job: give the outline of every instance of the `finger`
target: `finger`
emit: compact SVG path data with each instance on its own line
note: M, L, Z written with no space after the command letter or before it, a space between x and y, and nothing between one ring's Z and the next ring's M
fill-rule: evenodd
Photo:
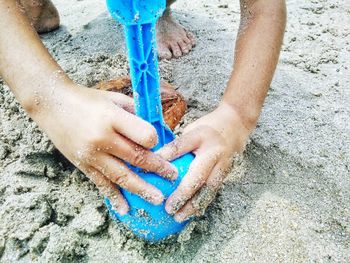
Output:
M203 152L204 153L199 153L191 164L189 168L188 172L182 180L178 187L168 199L165 207L166 211L170 214L175 214L203 185L210 174L213 168L217 161L215 155L209 152Z
M155 129L151 124L132 114L119 108L118 114L117 112L115 120L113 126L117 133L119 133L133 141L138 144L144 147L149 149L154 147L158 143L158 138L157 133Z
M229 167L231 167L231 163L228 159L227 161L221 161L216 164L206 182L206 184L209 188L213 189L218 190L220 189L229 171Z
M119 214L123 216L124 215L129 211L129 207L127 202L116 186L102 174L94 168L90 167L88 170L87 175L91 181L95 184L98 189L100 193L108 198L112 206Z
M189 132L184 134L170 143L166 145L155 153L159 155L164 159L171 161L189 152L191 152L197 149L201 143L201 138L196 131L191 131Z
M116 157L126 161L134 166L141 168L147 171L155 173L167 179L171 180L175 180L178 175L176 167L169 162L162 158L158 155L136 144L130 140L120 135L117 135L113 142L113 146L106 148L109 153Z
M208 206L212 203L215 198L220 187L214 188L209 187L205 184L196 194L193 198L192 198L174 215L174 219L178 222L183 222L189 219L194 216L203 216Z
M180 223L181 223L188 220L192 217L195 216L199 216L201 215L199 211L193 206L193 204L195 197L193 197L174 215L174 220Z
M135 114L134 103L132 98L124 94L119 93L111 91L105 91L108 92L108 96L111 98L114 103L126 111L130 113Z
M222 185L222 183L225 177L224 170L219 162L214 168L211 173L207 180L205 185L196 193L194 197L189 200L174 216L174 219L178 222L183 222L187 220L193 216L199 216L204 215L206 209L213 201Z
M110 155L106 154L102 154L100 157L96 167L95 168L104 175L111 181L116 184L132 193L138 195L142 198L155 205L158 205L162 203L164 199L162 192L152 185L146 182L128 168L125 163L117 159Z

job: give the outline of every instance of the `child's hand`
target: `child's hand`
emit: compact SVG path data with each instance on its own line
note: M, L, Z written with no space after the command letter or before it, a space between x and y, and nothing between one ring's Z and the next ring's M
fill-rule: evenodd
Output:
M218 109L196 121L187 127L182 136L160 149L157 154L168 160L172 160L189 152L195 153L195 158L190 167L188 172L181 182L179 186L169 198L166 203L166 209L168 213L174 215L175 220L180 222L185 220L194 215L200 215L213 200L216 194L223 182L231 165L233 156L237 153L241 153L243 150L250 132L245 127L236 113L231 107L223 103Z
M126 166L123 160L133 165L158 174L168 179L175 179L177 175L176 168L159 156L148 150L157 144L157 135L155 129L151 125L129 112L133 110L132 99L122 94L111 92L101 91L73 85L72 87L53 90L54 103L38 96L36 111L31 111L33 119L43 128L57 148L76 166L86 174L95 184L103 195L108 197L116 210L121 214L125 214L128 210L128 204L115 185L116 184L156 205L161 204L164 198L161 192L153 186L147 183Z

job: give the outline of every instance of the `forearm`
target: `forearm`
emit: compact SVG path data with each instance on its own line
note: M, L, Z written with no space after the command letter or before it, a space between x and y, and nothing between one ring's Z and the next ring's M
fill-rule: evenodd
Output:
M284 33L286 19L285 4L283 0L257 0L249 1L241 0L241 21L236 44L233 71L223 98L223 103L231 106L241 119L247 129L251 131L255 126L260 113L277 64Z
M43 98L48 102L53 95L53 90L59 87L67 86L70 80L51 56L30 24L18 6L17 1L13 0L2 0L0 3L0 75L8 84L23 107L30 113L37 111L38 105Z

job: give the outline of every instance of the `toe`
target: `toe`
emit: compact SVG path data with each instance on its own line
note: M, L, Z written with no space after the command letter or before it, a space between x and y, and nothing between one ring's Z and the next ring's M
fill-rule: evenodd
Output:
M177 58L181 57L182 56L182 52L180 47L178 43L174 43L171 45L171 49L174 57Z
M187 31L187 36L190 41L192 46L195 46L196 45L196 41L194 35L192 33L188 32Z
M187 48L190 52L192 50L194 46L193 47L192 42L190 42L186 44L187 46Z
M186 34L182 39L187 45L191 45L191 43L192 43L190 39L188 38L187 33Z
M189 45L183 41L181 41L180 40L179 45L183 54L188 54L190 50L189 47Z
M172 54L170 50L168 49L162 49L158 51L158 55L159 59L170 59L172 58Z
M172 54L169 47L164 44L162 43L164 42L158 42L158 55L159 59L170 59L172 58Z

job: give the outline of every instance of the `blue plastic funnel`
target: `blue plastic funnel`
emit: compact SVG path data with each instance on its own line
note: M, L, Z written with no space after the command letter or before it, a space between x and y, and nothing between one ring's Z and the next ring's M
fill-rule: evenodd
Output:
M156 21L163 13L166 7L166 0L107 0L107 5L110 12L115 19L124 25L131 76L136 114L140 117L153 125L157 131L159 139L158 145L152 150L157 150L167 143L171 142L175 137L171 130L166 126L163 120L160 90L160 81L158 67L158 60L156 48ZM121 221L138 236L150 241L158 241L181 231L188 222L180 223L176 222L165 210L165 201L162 205L156 206L149 203L138 196L121 188L122 193L125 197L129 204L130 210L127 215L121 216L112 208L108 199L106 199L106 203L113 218L117 219ZM169 197L179 184L186 173L190 164L195 157L191 154L187 154L172 162L177 167L179 175L178 179L174 182L169 181L153 173L147 173L136 167L130 166L130 168L146 181L161 190L165 197Z

